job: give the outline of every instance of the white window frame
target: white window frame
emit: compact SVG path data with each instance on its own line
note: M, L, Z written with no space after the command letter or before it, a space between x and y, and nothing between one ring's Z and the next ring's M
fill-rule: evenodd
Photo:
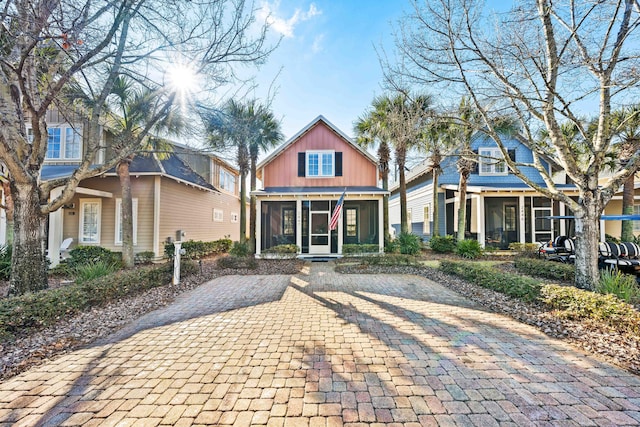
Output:
M102 205L102 200L99 198L89 198L85 199L79 199L80 209L79 228L78 237L79 243L91 245L99 245L101 237L101 227ZM97 238L95 241L87 240L83 232L84 228L85 214L86 205L97 203L98 210L97 211Z
M121 214L122 198L116 198L115 211L115 230L114 245L120 246L123 244L122 239L122 224L121 220L122 216ZM133 232L133 246L137 245L137 236L138 202L138 198L132 198L132 210Z
M504 176L508 175L508 169L505 160L494 160L497 159L505 159L499 148L483 147L478 149L479 159L479 164L478 171L480 176ZM496 170L496 166L501 166L503 170Z
M219 171L219 185L221 189L230 193L235 194L235 190L236 176L224 168L221 167Z
M305 161L305 172L307 178L320 178L335 177L335 150L313 150L306 152ZM318 175L310 175L310 169L309 165L310 157L317 154L318 158ZM325 155L330 155L331 163L331 169L330 173L326 174L323 173L322 160Z
M431 206L432 205L428 204L423 206L423 234L430 234L431 232L431 228L430 224L431 218Z
M223 222L224 220L224 211L220 209L214 208L213 211L213 221L216 222Z
M239 217L238 213L232 211L230 215L231 223L237 223L239 219Z
M83 129L81 126L77 127L69 126L48 126L47 143L48 145L49 131L55 129L60 129L60 148L58 157L49 157L48 154L49 148L47 145L47 153L45 153L45 161L78 161L82 159L83 149ZM67 134L70 133L70 135L77 134L79 139L79 147L77 156L70 157L72 156L67 157ZM33 143L33 129L29 126L27 129L27 136L29 143Z

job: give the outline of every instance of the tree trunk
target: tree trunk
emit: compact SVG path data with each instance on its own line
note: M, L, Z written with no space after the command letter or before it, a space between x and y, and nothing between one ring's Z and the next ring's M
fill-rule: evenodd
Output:
M458 217L458 221L457 240L461 241L465 239L466 220L466 205L467 185L469 176L469 172L465 171L460 173L460 177L458 190L459 200Z
M633 173L625 183L623 189L622 212L623 215L632 214L634 213L634 198L635 192L634 188L635 184L635 176ZM634 241L633 225L633 221L629 220L622 220L621 241L625 242Z
M401 222L401 233L409 233L409 227L407 215L407 194L405 174L405 165L403 161L402 164L398 163L399 171L399 180L400 200Z
M45 289L48 287L48 265L45 254L46 227L47 217L40 214L40 193L35 180L28 183L11 183L11 194L14 205L14 240L12 256L12 265L9 292L10 295L20 295ZM59 248L49 248L54 251Z
M240 170L240 233L239 242L242 244L246 242L246 224L247 220L246 209L246 176L247 172L244 168Z
M385 246L390 241L389 220L389 195L385 194L383 197L383 220L384 238L384 242ZM388 170L383 170L382 177L382 186L383 190L388 191Z
M599 279L598 260L598 244L600 239L599 226L599 211L593 202L589 204L583 204L582 208L583 212L576 212L575 229L576 234L575 249L575 264L576 268L575 279L575 286L584 289L594 290Z
M250 250L253 255L256 251L256 213L256 195L250 194L249 231L249 240ZM256 168L257 158L251 157L250 174L250 188L251 192L255 191L257 186Z
M440 235L439 230L439 214L438 191L437 193L439 179L440 169L438 168L433 168L432 172L433 176L433 197L431 213L433 219L433 223L431 233L432 237Z
M122 263L125 268L132 268L134 264L133 224L133 216L132 197L130 175L129 170L131 159L125 159L118 164L117 169L117 173L120 181L121 189L121 214L122 242Z

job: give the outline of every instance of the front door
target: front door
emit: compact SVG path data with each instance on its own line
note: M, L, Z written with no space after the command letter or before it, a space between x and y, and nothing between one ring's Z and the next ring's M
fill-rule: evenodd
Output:
M329 228L330 214L330 206L329 201L311 201L310 206L309 237L309 253L314 254L330 254L330 232Z

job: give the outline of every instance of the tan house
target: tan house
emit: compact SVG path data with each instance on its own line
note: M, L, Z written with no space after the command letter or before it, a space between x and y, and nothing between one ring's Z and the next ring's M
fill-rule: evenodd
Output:
M383 214L383 197L388 192L378 187L379 177L377 160L359 146L322 116L319 116L258 165L258 178L262 180L263 188L252 193L257 199L256 255L261 256L262 252L280 244L294 244L298 246L300 256L341 256L343 244L375 244L382 253L384 249ZM335 208L340 200L344 201L339 209Z
M161 158L156 155L138 156L133 160L130 169L133 203L134 241L134 252L153 252L156 259L163 256L165 242L175 238L177 229L185 233L184 240L197 240L210 241L228 237L234 240L239 240L239 223L240 205L238 187L238 171L221 159L178 144L173 144L173 152ZM95 245L121 252L122 242L120 219L121 193L119 179L113 170L99 176L84 180L80 184L73 199L62 208L50 214L48 248L59 248L65 239L73 239L72 247L79 245ZM81 161L85 143L82 134L82 123L71 124L60 121L52 114L48 123L49 138L46 159L40 178L46 180L70 175ZM53 267L59 262L59 250L49 250L49 256ZM109 154L108 150L97 155L96 163L102 162ZM110 135L106 130L103 134L108 147ZM56 197L61 190L54 189L51 196Z

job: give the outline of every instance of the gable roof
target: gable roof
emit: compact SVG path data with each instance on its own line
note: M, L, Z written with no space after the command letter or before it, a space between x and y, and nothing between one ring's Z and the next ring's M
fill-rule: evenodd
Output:
M376 158L358 145L349 137L334 125L326 119L323 115L319 115L296 134L276 149L268 156L257 165L257 169L260 169L264 167L272 161L306 134L317 125L322 122L340 138L359 152L366 158L376 165L379 163Z

